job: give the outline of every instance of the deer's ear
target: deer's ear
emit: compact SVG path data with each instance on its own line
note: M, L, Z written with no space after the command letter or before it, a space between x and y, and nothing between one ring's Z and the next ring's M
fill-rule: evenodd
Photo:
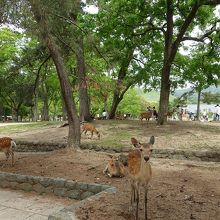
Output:
M151 136L149 143L153 145L155 142L155 137L153 136Z

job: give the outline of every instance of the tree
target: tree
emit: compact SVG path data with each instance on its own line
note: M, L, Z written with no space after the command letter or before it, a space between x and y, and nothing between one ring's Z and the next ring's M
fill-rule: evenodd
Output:
M213 85L217 86L220 75L219 67L218 58L214 52L213 54L213 48L209 45L205 45L201 44L197 49L191 50L191 57L187 57L186 60L186 67L184 72L182 76L183 79L191 84L192 90L196 91L198 93L197 104L197 120L199 120L200 112L200 104L202 96L202 91L207 88Z
M162 125L166 119L166 113L168 109L169 98L171 82L170 81L170 77L172 65L182 41L191 40L199 42L202 42L214 32L217 31L216 25L219 20L214 20L213 9L211 6L215 6L220 3L219 0L190 1L190 3L176 1L170 0L166 0L166 6L165 4L166 12L166 22L161 29L164 35L164 40L165 44L164 51L164 61L162 69L161 78L160 100L159 113L158 124ZM194 37L190 36L194 26L199 26L207 31L199 37ZM206 30L207 25L206 24L210 25L210 22L214 23L210 30ZM177 19L174 20L174 16L178 15Z
M143 80L142 75L143 71L145 74L146 83L148 83L148 70L146 70L146 66L143 67L143 61L138 59L137 53L142 52L141 46L146 42L146 37L138 33L147 19L149 12L144 1L140 0L133 2L122 0L124 1L99 1L99 14L88 17L88 27L94 30L96 26L94 33L95 39L100 41L100 45L95 47L95 48L99 56L104 59L107 64L107 73L114 83L113 98L110 109L109 118L113 119L118 106L128 89ZM91 23L95 24L92 27Z
M46 17L45 9L39 0L30 0L31 9L34 15L36 21L39 27L39 31L41 36L41 39L49 49L50 53L56 67L56 68L60 83L62 95L65 103L68 116L69 127L68 144L69 147L75 147L73 148L79 147L80 143L80 130L79 117L78 119L75 103L73 102L73 98L69 82L64 64L59 48L54 39L54 37L50 31L49 22L47 15Z

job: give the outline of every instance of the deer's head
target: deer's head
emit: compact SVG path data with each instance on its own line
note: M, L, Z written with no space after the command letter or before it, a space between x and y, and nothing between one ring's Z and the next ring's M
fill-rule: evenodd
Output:
M153 145L155 141L154 135L153 137L152 135L148 143L140 143L140 147L138 149L140 150L141 154L141 156L144 160L146 162L149 160L153 150Z

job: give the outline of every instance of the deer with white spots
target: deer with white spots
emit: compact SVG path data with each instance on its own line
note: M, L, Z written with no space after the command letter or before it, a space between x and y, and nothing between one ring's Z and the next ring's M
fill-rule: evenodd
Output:
M12 166L14 166L14 156L13 147L16 147L16 144L11 138L7 137L2 137L4 138L0 138L0 151L5 153L6 157L6 161L5 164L2 165L3 168L6 163L10 155L12 159Z
M153 137L152 135L148 143L141 143L137 141L138 145L134 145L135 148L130 150L128 156L128 170L129 176L131 180L131 197L130 204L132 209L136 202L136 208L135 219L138 220L139 201L140 193L140 187L143 186L145 191L144 192L144 206L145 218L143 219L147 220L147 198L149 183L150 181L152 176L152 172L151 165L149 161L153 148L152 148L155 141L154 135ZM134 138L133 140L130 140L133 142Z

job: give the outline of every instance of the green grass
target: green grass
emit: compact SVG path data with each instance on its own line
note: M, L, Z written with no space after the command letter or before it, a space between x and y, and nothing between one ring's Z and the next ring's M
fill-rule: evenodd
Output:
M0 134L9 134L17 132L17 133L22 132L28 131L41 128L47 128L48 126L57 125L61 124L63 122L51 121L49 122L31 122L27 124L26 123L22 124L20 124L6 125L9 123L5 123L6 126L0 126ZM3 124L2 122L1 124Z

